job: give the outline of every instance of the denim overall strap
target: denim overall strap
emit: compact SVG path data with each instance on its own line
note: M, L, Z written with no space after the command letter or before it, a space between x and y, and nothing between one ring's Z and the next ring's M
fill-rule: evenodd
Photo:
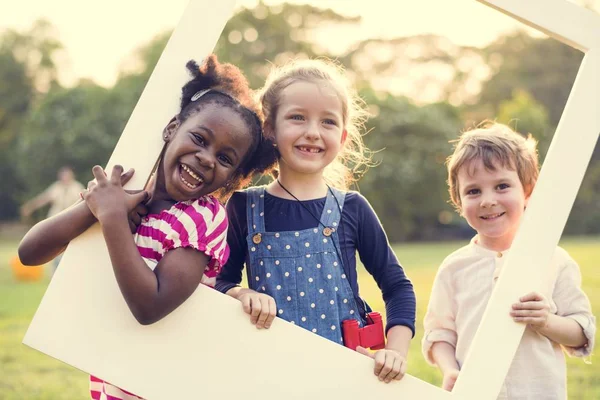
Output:
M331 229L334 223L339 225L341 214L333 193L329 191L321 219L316 227L297 231L273 232L260 231L259 228L264 228L263 197L255 198L255 194L249 195L249 213L253 218L248 231L248 283L251 288L274 298L277 308L277 316L339 344L343 343L341 330L342 320L354 319L361 323L357 306L336 248L338 240L336 230Z
M248 234L252 235L258 232L264 232L265 228L264 223L264 198L265 186L261 186L259 187L253 187L246 190L247 194L247 216Z

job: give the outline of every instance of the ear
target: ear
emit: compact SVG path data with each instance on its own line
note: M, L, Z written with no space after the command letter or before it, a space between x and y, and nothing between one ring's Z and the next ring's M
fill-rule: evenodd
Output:
M526 194L525 199L524 205L524 209L526 209L531 195L531 192L530 194Z
M263 124L263 130L265 138L268 138L274 141L275 141L275 134L274 129L270 121L265 121Z
M524 205L524 209L526 209L530 198L533 191L533 185L532 185L529 187L524 189L525 198Z
M345 128L342 133L341 140L341 144L344 145L347 138L347 131Z
M178 116L174 116L165 127L163 130L163 139L166 143L170 142L170 141L180 125L180 121Z

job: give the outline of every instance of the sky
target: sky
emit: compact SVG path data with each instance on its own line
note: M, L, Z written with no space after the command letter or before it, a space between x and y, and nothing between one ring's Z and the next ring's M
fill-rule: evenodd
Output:
M189 0L163 0L151 2L147 0L105 0L101 2L80 0L0 0L0 31L7 29L27 30L37 18L46 18L56 27L58 37L65 47L65 51L58 61L60 66L59 80L66 85L71 85L81 78L87 78L105 86L113 85L119 70L134 50L149 41L157 34L175 27ZM524 27L522 24L473 0L287 0L293 3L309 3L324 8L331 8L342 14L351 16L362 15L362 22L358 28L337 29L326 36L325 48L340 52L356 41L369 38L389 38L431 33L445 36L458 45L484 46L502 34ZM238 7L252 7L257 4L257 0L238 0ZM282 4L282 0L265 0L266 5ZM571 0L580 3L587 0Z

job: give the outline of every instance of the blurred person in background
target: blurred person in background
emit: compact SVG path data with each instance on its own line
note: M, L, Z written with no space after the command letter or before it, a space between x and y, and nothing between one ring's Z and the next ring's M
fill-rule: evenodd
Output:
M79 198L79 194L84 190L84 186L76 180L72 168L68 166L63 166L58 171L57 176L57 180L53 183L45 190L22 205L20 210L22 217L27 218L38 209L50 204L49 210L47 216L49 218L59 213L74 204ZM60 261L61 256L59 255L52 262L53 268L52 273L55 271Z

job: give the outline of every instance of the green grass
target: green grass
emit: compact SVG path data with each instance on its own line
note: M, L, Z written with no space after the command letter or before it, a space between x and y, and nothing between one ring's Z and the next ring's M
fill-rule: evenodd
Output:
M18 283L13 280L8 261L16 254L17 241L3 240L0 246L0 400L15 400L88 399L87 375L71 367L20 344L28 325L42 297L48 282L47 278L38 283ZM417 334L411 344L408 373L439 386L441 379L439 372L425 363L420 351L420 341L422 337L422 322L436 269L444 257L465 243L442 243L412 244L395 246L396 253L414 285L417 296ZM583 277L583 286L591 301L596 314L600 308L600 273L596 270L600 262L600 237L567 239L560 244L580 263ZM568 382L570 399L600 399L600 368L596 360L590 366L579 359L568 359ZM383 313L384 309L379 291L372 278L361 268L359 277L361 293L374 309Z

